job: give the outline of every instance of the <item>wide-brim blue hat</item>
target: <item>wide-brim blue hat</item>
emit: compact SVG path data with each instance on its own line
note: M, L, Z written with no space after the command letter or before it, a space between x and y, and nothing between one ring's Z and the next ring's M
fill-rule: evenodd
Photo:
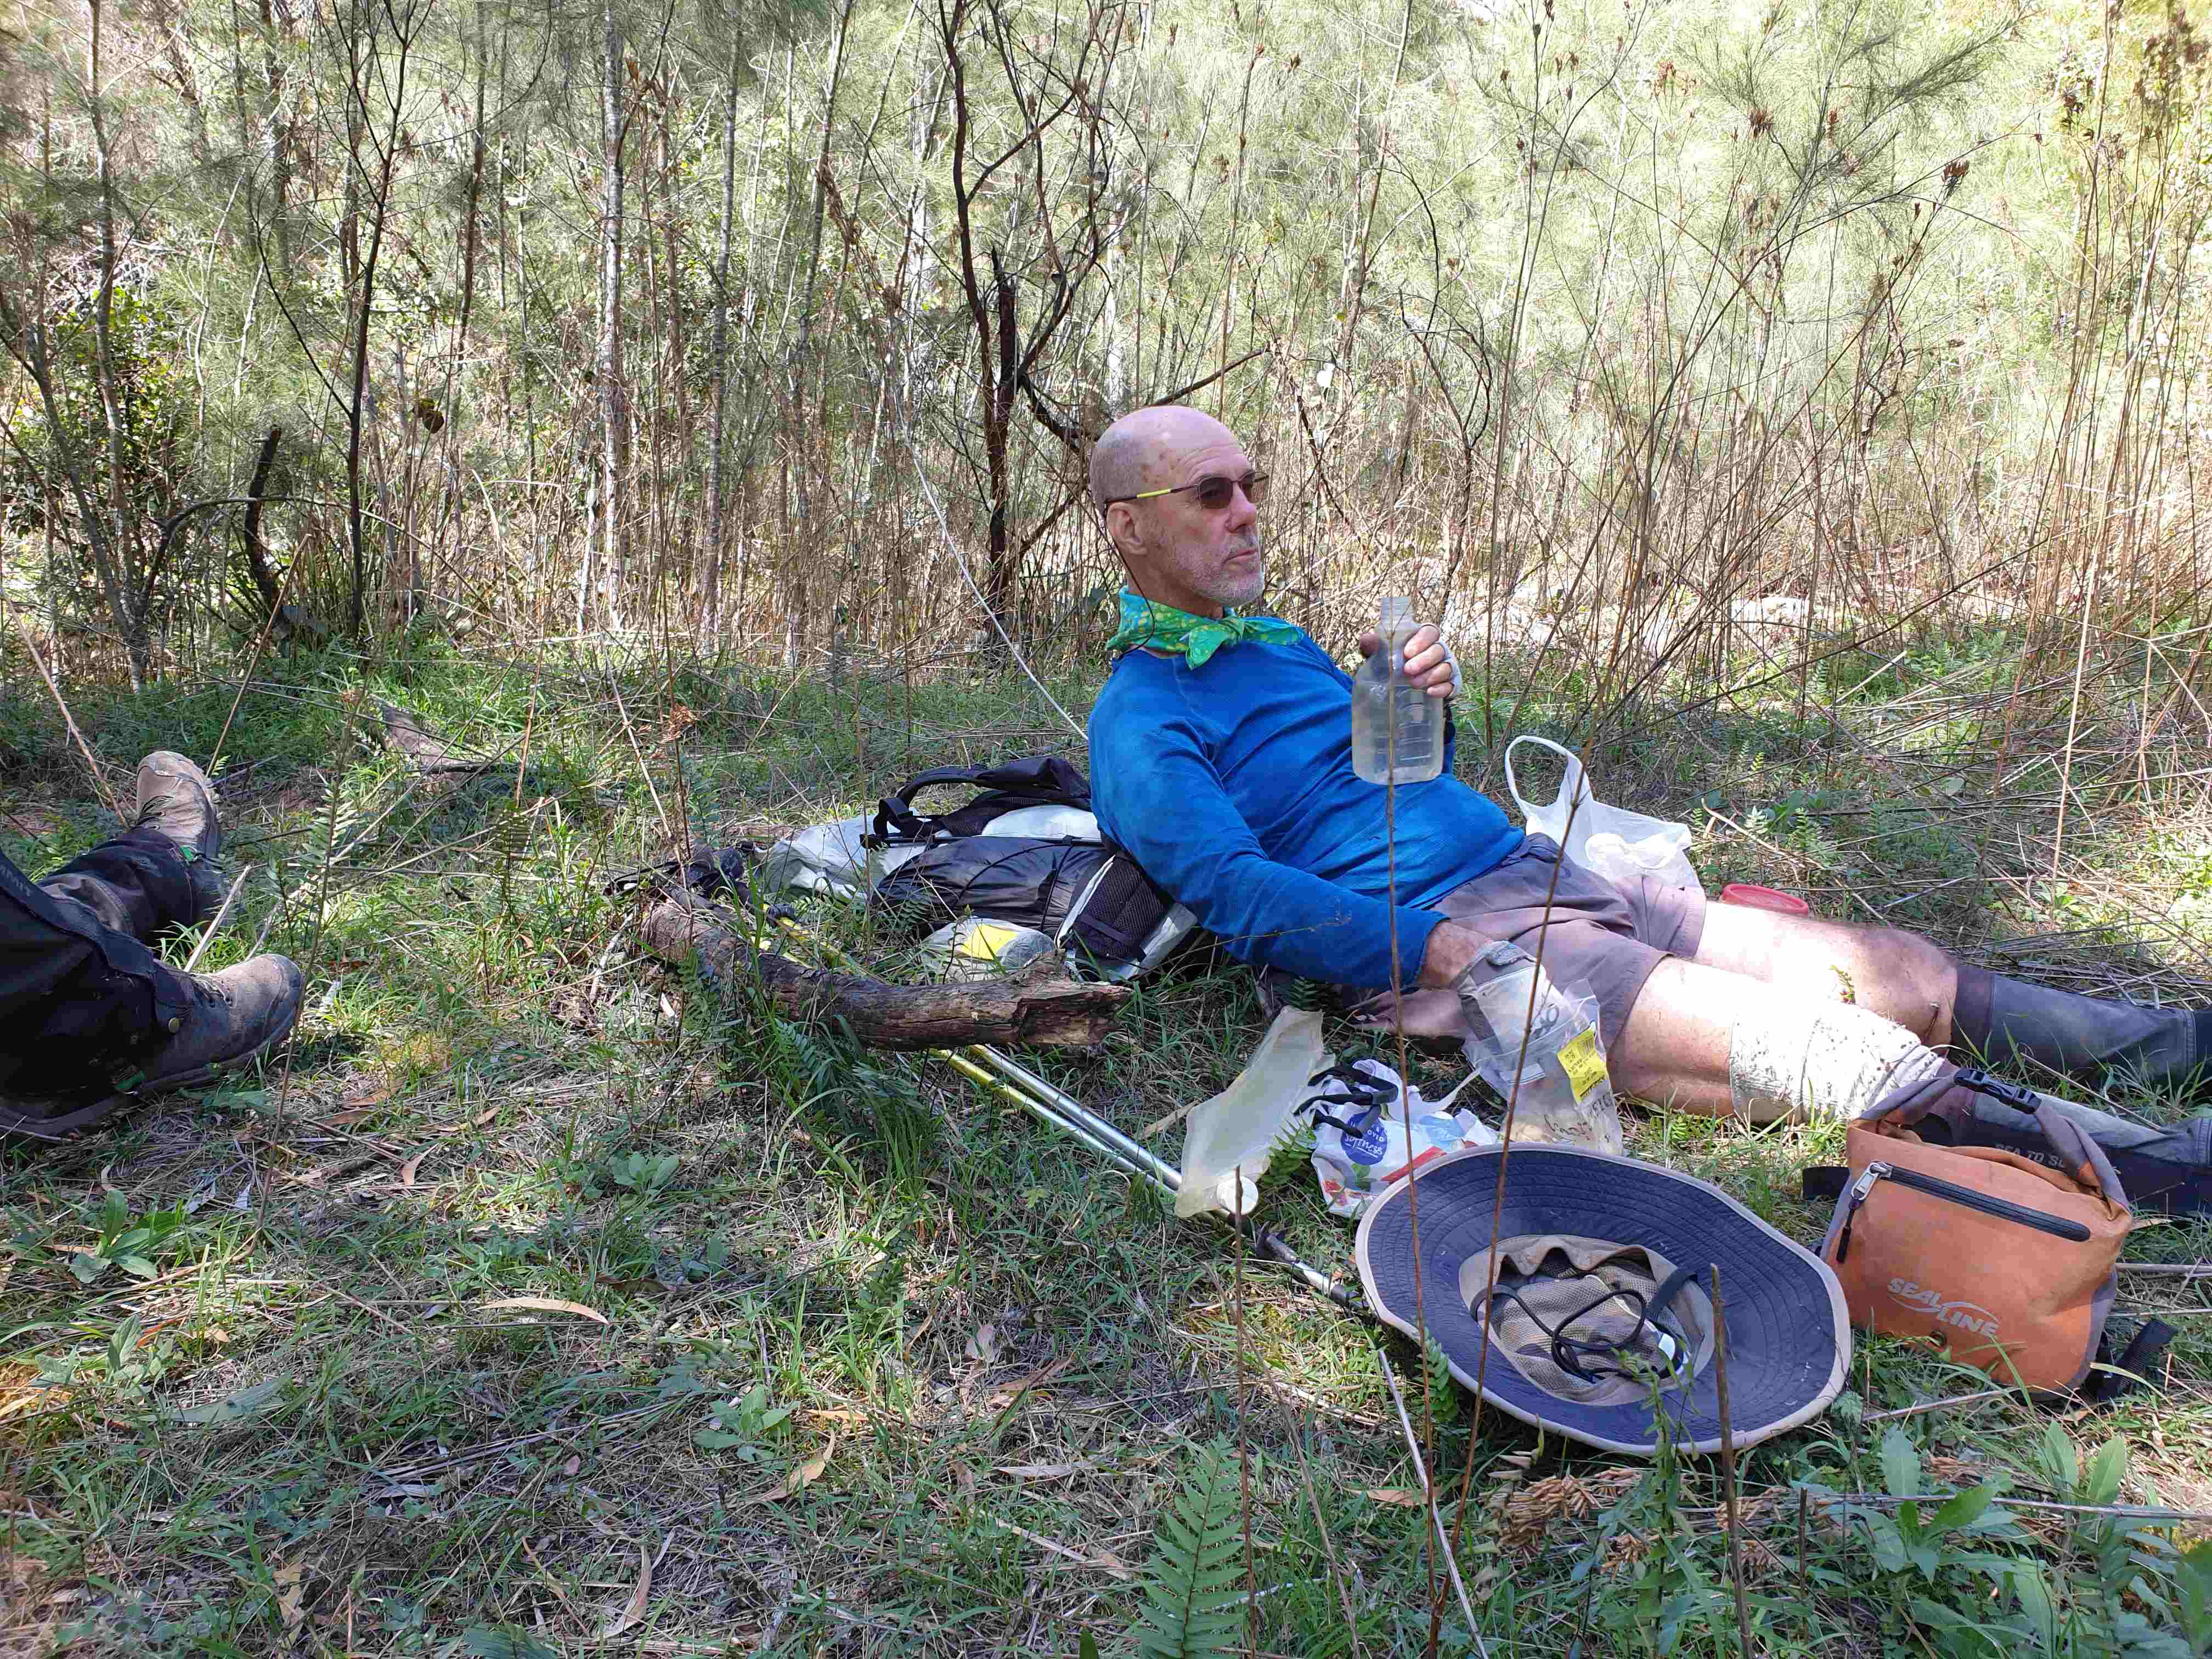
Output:
M1707 1324L1701 1347L1693 1322L1676 1329L1680 1369L1657 1396L1677 1448L1702 1454L1721 1449L1722 1426L1710 1324L1711 1265L1718 1265L1725 1317L1731 1439L1739 1449L1802 1425L1820 1413L1843 1387L1850 1358L1850 1327L1841 1287L1827 1265L1711 1183L1636 1159L1542 1143L1467 1150L1432 1162L1369 1205L1356 1236L1357 1261L1369 1304L1382 1320L1412 1336L1424 1322L1459 1382L1507 1413L1579 1442L1613 1451L1651 1455L1659 1437L1650 1387L1613 1385L1613 1399L1576 1398L1535 1379L1547 1375L1576 1389L1527 1344L1510 1354L1490 1321L1480 1315L1494 1267L1529 1240L1567 1271L1554 1242L1563 1237L1585 1253L1593 1240L1674 1263L1704 1289L1675 1298L1691 1322L1690 1299L1704 1306ZM1418 1203L1419 1249L1419 1315L1413 1218Z

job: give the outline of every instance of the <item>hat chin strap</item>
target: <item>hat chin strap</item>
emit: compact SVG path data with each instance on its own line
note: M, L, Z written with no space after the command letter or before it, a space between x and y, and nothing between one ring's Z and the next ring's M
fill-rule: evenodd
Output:
M1946 1062L1905 1029L1857 1005L1816 1003L1748 1013L1730 1027L1729 1074L1735 1114L1753 1121L1848 1120L1860 1116L1888 1094L1902 1086L1927 1080L1944 1070Z

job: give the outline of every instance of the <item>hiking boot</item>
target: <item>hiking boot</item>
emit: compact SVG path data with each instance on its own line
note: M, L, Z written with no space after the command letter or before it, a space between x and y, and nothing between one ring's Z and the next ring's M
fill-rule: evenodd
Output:
M132 825L156 830L178 846L185 861L201 919L214 912L225 894L216 863L222 840L212 782L204 770L188 758L173 751L158 750L147 755L138 765Z
M138 1059L134 1072L118 1079L118 1085L137 1094L183 1087L211 1079L227 1067L255 1058L279 1042L292 1030L300 1012L305 981L300 969L288 957L266 952L215 974L184 975L191 997L185 1012L172 1022L173 1035Z
M2112 998L2094 997L2008 977L1964 963L1959 966L1952 1043L1992 1064L2023 1060L2094 1085L2112 1076L2140 1085L2175 1087L2187 1098L2212 1095L2212 1009L2153 1008Z
M95 1126L149 1094L189 1086L259 1056L280 1042L295 1024L302 1001L303 977L295 964L281 955L264 954L215 974L183 975L189 1000L173 1034L140 1056L109 1085L63 1095L0 1098L0 1137L17 1135L44 1141L58 1141Z

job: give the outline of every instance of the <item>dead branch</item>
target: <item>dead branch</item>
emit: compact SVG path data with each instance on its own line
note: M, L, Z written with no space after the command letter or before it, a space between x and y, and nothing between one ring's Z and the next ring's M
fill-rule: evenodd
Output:
M1042 977L923 986L899 986L880 980L807 968L775 953L759 951L728 927L716 912L693 901L668 897L651 906L640 928L646 950L673 967L698 966L704 975L723 985L751 979L762 987L784 1013L805 1019L841 1021L864 1043L889 1049L923 1050L980 1042L1086 1048L1103 1042L1128 992L1125 987Z

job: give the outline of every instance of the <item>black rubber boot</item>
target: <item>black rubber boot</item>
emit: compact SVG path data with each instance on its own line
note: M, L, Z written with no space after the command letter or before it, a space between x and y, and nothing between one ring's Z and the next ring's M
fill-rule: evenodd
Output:
M2187 1215L2212 1213L2212 1115L2201 1115L2166 1127L2141 1124L2048 1094L2039 1097L2081 1128L2111 1163L2133 1209ZM2008 1084L1994 1092L1954 1088L1914 1128L1924 1139L2002 1148L2046 1164L2053 1162L2051 1146L2031 1113L2007 1102L2007 1090L2033 1098L2037 1092ZM1961 1072L1961 1078L1984 1074Z
M188 758L173 751L156 750L143 758L137 771L133 828L154 828L177 845L184 857L199 910L196 921L204 920L218 908L225 893L217 864L222 840L213 784L204 771Z
M2123 1001L2093 998L1991 974L1984 969L1960 964L1952 1040L1979 1059L1999 1064L2020 1057L2085 1082L2100 1083L2108 1073L2128 1082L2148 1085L2182 1084L2212 1089L2212 1010L2154 1009Z

